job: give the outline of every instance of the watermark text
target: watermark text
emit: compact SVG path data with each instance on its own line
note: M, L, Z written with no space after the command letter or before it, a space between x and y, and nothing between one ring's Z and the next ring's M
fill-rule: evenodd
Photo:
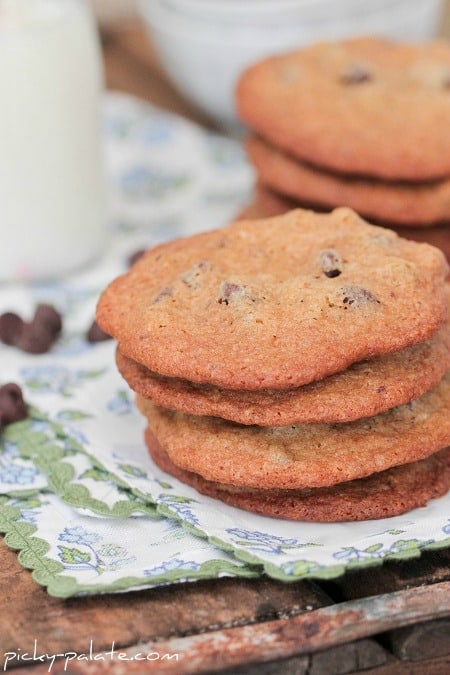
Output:
M179 653L163 653L156 651L128 653L122 649L117 649L114 641L108 651L96 652L94 648L94 641L90 639L89 648L86 652L80 652L70 651L51 654L39 650L38 641L34 640L33 650L28 652L19 648L14 651L5 652L3 655L3 671L6 672L11 667L27 663L44 663L48 664L47 672L51 673L56 661L62 661L65 672L71 663L78 662L122 661L179 661Z

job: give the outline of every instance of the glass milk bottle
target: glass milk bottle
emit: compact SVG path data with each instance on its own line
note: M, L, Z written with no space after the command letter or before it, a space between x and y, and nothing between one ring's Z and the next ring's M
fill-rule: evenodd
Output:
M0 281L46 279L66 274L88 263L100 254L105 240L105 189L102 162L100 127L100 99L102 87L102 73L100 52L94 21L84 0L0 0Z

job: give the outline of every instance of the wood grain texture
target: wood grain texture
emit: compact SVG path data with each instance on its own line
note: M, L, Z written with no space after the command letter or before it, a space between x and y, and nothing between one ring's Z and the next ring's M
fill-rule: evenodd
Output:
M402 660L417 661L421 661L434 658L441 656L450 656L450 619L441 619L402 628L391 631L388 636L388 641L389 647L393 654Z
M149 41L145 30L139 22L128 22L116 27L110 27L102 31L102 35L105 75L107 88L132 94L168 111L173 112L207 128L216 129L215 124L181 95L169 81L160 64L157 56Z
M225 668L234 669L251 664L261 664L322 651L389 630L397 626L414 624L419 619L450 616L450 581L433 585L351 601L308 611L290 618L210 631L204 633L139 644L127 650L128 659L134 656L135 660L126 660L126 672L123 663L116 665L117 672L142 673L142 661L137 657L155 653L161 657L153 662L154 672L173 675L184 675L219 672ZM111 671L111 662L106 659L89 664L91 673L98 675ZM345 653L353 650L349 648L344 651L344 669L331 671L335 673L352 671L344 670L356 660ZM85 663L71 662L70 672L74 675L85 672ZM64 663L55 664L54 673L64 673ZM172 658L161 658L166 655ZM315 675L320 675L317 669Z
M52 654L69 651L86 652L93 639L95 652L110 649L113 642L119 647L151 640L167 640L174 636L181 636L288 616L332 603L322 590L312 583L300 582L288 585L265 578L255 580L225 579L159 588L146 591L61 600L48 596L44 589L36 585L28 571L20 567L15 554L0 543L0 652L33 651L35 639L41 652Z
M450 548L440 550L428 551L420 557L406 560L386 561L383 565L372 568L369 573L366 569L350 571L344 576L325 584L328 593L336 600L346 600L360 598L379 593L388 593L405 589L422 584L429 584L444 581L450 581Z

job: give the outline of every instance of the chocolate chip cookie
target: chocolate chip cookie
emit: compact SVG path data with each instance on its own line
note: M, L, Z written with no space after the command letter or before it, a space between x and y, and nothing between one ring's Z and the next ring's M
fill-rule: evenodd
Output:
M447 492L450 486L450 449L446 448L425 459L386 470L368 477L347 482L332 487L300 490L269 490L237 488L205 480L198 474L181 469L175 465L161 447L151 430L147 428L145 436L151 457L161 469L194 488L202 494L221 500L229 505L263 515L279 518L302 521L328 522L355 521L396 516L418 507L425 506L429 500L441 496Z
M236 222L222 229L167 243L149 251L124 275L113 281L101 296L97 310L97 321L101 329L116 339L121 353L158 374L230 389L285 389L297 387L344 370L353 363L402 349L430 338L446 320L446 301L444 282L448 269L443 253L432 247L404 240L391 231L370 225L349 209L343 208L326 215L300 209L272 219Z
M254 136L247 139L246 146L248 155L258 174L259 180L280 194L292 199L300 203L312 203L320 206L326 210L339 206L349 206L362 215L391 225L417 227L428 227L441 223L450 223L450 179L415 184L345 176L323 171L295 159L260 139Z
M267 426L317 422L345 422L378 414L396 406L409 402L437 385L450 366L450 324L448 321L432 339L397 352L354 364L343 372L295 389L248 391L228 390L203 384L197 384L181 379L161 376L117 352L116 360L119 371L133 390L157 405L195 415L216 416L243 424Z
M160 408L139 396L137 402L158 442L174 464L182 469L201 475L206 480L238 487L264 489L299 489L325 487L365 477L393 467L423 459L450 445L450 371L439 385L414 401L392 409L379 415L341 424L301 424L273 427L243 426L215 417L200 417Z
M314 165L342 173L364 175L392 180L424 181L450 176L450 48L445 41L420 44L395 43L378 37L366 37L339 42L315 44L287 54L270 57L249 68L240 79L236 94L238 111L242 120L260 135L281 149Z

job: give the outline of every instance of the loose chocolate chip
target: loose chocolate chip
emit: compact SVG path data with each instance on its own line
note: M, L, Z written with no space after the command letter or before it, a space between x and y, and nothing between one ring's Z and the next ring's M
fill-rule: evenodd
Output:
M62 329L62 319L60 313L52 306L48 304L41 304L37 306L32 322L26 323L16 314L12 312L3 313L0 317L0 340L6 344L15 346L26 352L36 354L40 354L48 352Z
M95 320L94 320L91 325L87 332L86 337L87 341L91 343L96 343L106 341L113 338L108 334L102 330Z
M128 268L132 266L143 256L146 251L145 249L140 249L133 252L135 253L130 254L128 258L127 257L127 262Z
M342 261L340 255L335 251L331 249L326 249L321 252L320 257L320 264L321 268L325 275L329 278L333 278L339 276L342 272Z
M44 354L50 350L54 342L55 337L51 329L46 325L34 321L29 323L24 323L21 333L15 345L21 350L31 354Z
M28 413L26 405L23 399L22 391L18 385L14 383L8 383L0 387L0 424L3 425L24 419L28 416Z
M24 322L18 315L12 312L7 312L0 315L0 340L7 345L15 345L21 333Z
M52 305L46 304L40 304L37 308L32 322L47 328L55 338L58 336L62 329L62 319L61 315Z
M368 304L379 304L380 302L376 296L372 292L365 288L360 286L347 286L342 288L340 292L344 296L342 301L345 309L349 306L359 307Z
M342 75L340 79L343 84L350 85L355 85L370 82L374 79L373 78L372 74L368 69L368 68L360 64L351 64L347 69Z

